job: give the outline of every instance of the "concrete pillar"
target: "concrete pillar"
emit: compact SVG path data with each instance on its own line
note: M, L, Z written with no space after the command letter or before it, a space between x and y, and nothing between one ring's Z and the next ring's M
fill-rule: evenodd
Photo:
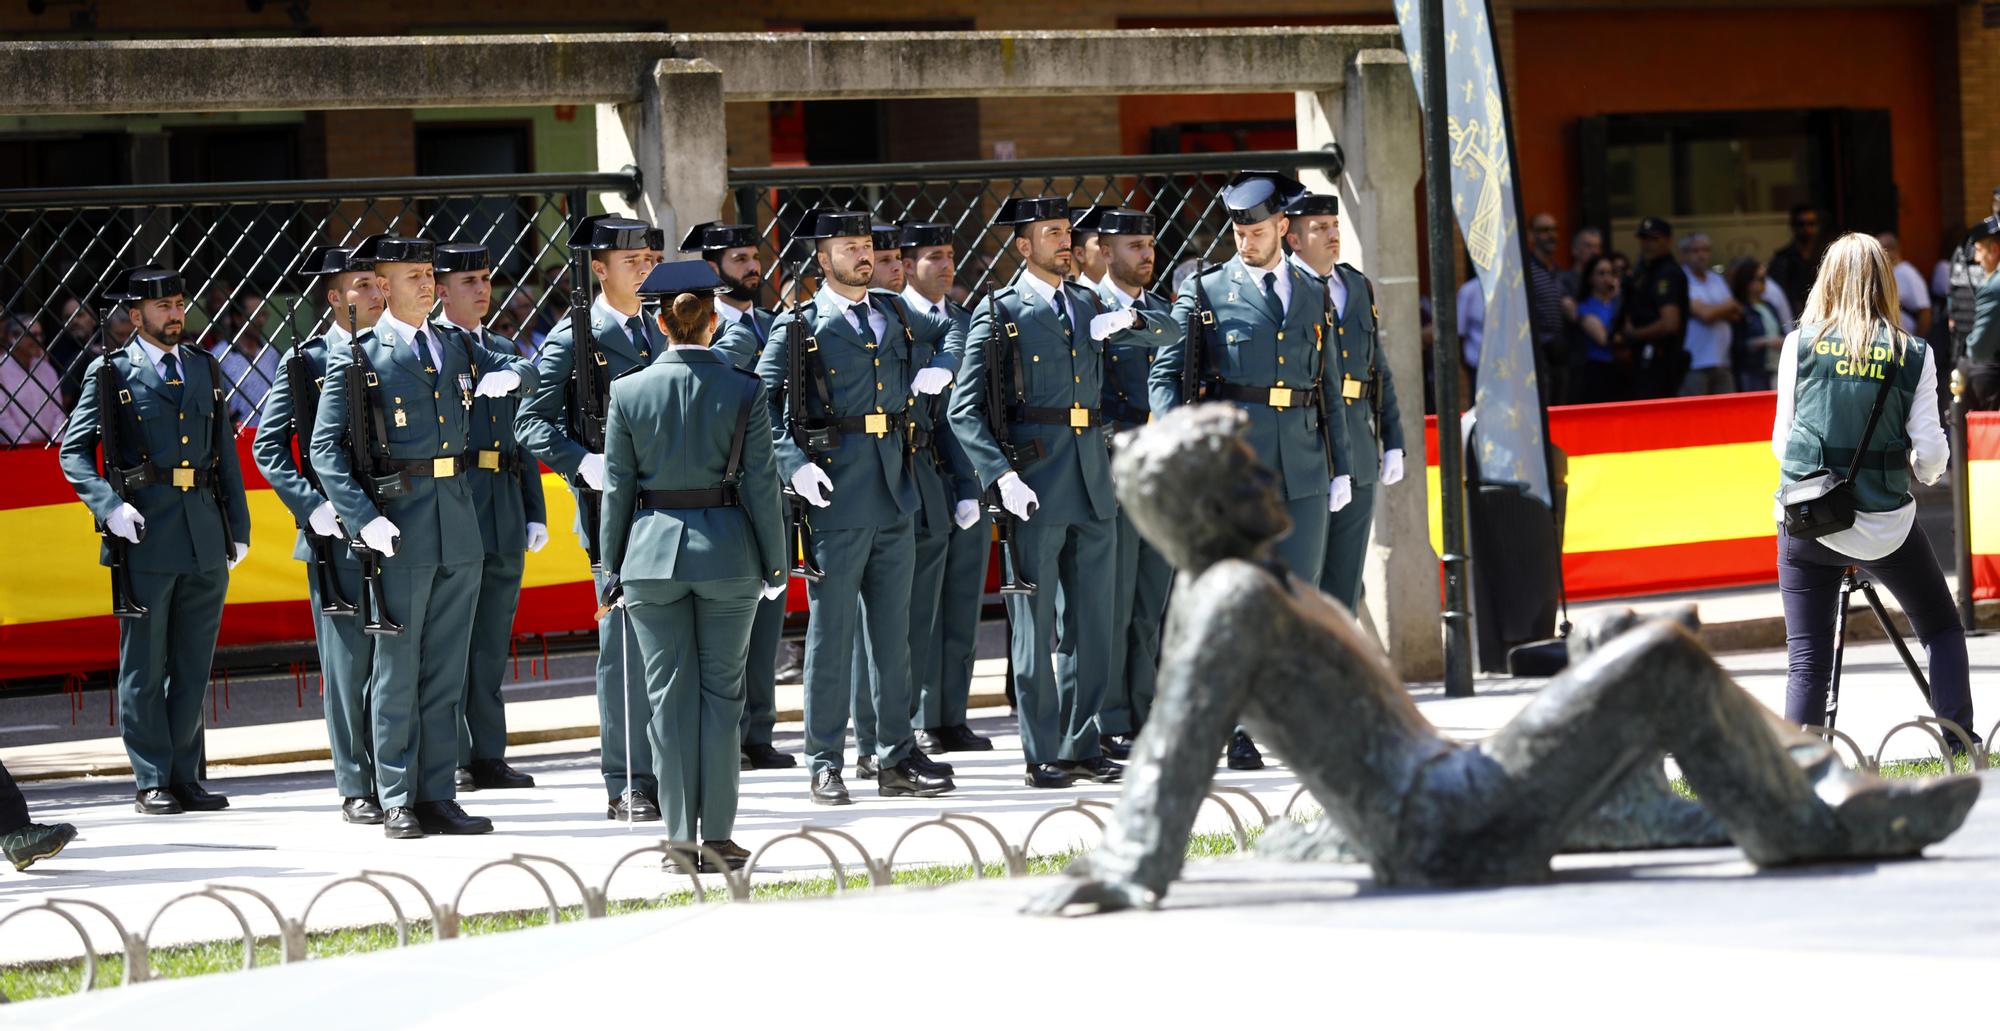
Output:
M1367 273L1374 285L1381 318L1382 346L1397 387L1403 435L1407 444L1406 479L1378 492L1374 531L1364 575L1364 614L1405 680L1436 679L1442 675L1438 558L1428 538L1428 486L1424 471L1423 368L1419 311L1418 267L1422 252L1416 221L1415 188L1422 170L1421 121L1406 57L1397 49L1358 51L1339 90L1295 93L1298 146L1309 150L1337 140L1344 156L1344 171L1336 184L1315 173L1304 179L1309 188L1334 190L1340 196L1342 259Z
M617 169L627 163L639 167L643 190L634 214L665 230L670 252L685 227L720 217L727 181L727 130L721 70L704 59L669 59L657 61L644 80L638 101L616 105L615 114L626 145L618 148L605 112L599 112L599 168ZM624 210L624 206L606 197L608 210Z

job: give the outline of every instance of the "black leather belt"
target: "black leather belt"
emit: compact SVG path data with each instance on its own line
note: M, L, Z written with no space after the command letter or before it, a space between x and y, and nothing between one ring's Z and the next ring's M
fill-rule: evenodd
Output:
M475 453L475 460L473 468L485 471L511 474L518 473L521 467L518 451L480 450Z
M457 475L465 470L465 461L462 455L429 459L415 460L397 460L387 463L390 469L414 477L436 477L443 478Z
M1016 406L1010 414L1012 422L1041 425L1053 425L1081 429L1101 424L1100 410L1096 408L1085 408L1080 406L1046 408L1026 406Z
M1341 397L1349 401L1373 397L1375 393L1375 384L1373 380L1362 380L1343 376Z
M733 507L740 503L740 493L734 485L722 485L716 487L685 490L648 490L639 492L639 507L646 509L697 509Z
M907 433L910 422L908 414L904 412L892 413L877 413L860 416L833 419L831 423L833 428L843 433L862 433L880 438L892 433Z
M1216 384L1211 396L1235 402L1267 405L1274 408L1307 408L1317 406L1319 398L1318 387L1297 388L1277 386L1269 387L1252 387L1229 383Z
M1150 415L1149 408L1121 399L1104 404L1105 417L1115 424L1133 426L1142 425L1148 422Z
M168 467L145 463L123 470L127 490L155 484L164 485L187 491L210 486L216 481L213 467Z

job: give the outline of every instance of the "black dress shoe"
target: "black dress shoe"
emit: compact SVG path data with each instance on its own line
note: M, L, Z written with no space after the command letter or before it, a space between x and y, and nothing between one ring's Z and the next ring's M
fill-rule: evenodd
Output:
M534 777L515 770L502 759L473 760L467 769L477 789L492 790L523 789L535 787Z
M208 791L195 781L184 784L172 785L167 789L180 804L183 809L190 812L207 812L223 810L229 808L229 802L226 796Z
M1028 787L1045 789L1064 788L1072 785L1074 774L1068 768L1056 763L1028 763L1026 769L1025 783Z
M455 800L418 802L412 807L423 831L428 834L466 835L492 832L494 825L489 818L467 815Z
M478 786L472 771L466 767L460 767L455 770L454 779L454 784L457 791L465 792L477 790Z
M620 821L641 822L657 821L661 819L661 814L655 802L644 794L636 790L629 790L610 801L607 807L607 818Z
M907 758L892 766L884 767L879 771L878 794L884 797L936 797L950 792L956 788L949 776L934 773L919 767L914 758Z
M395 806L387 809L382 820L385 837L393 839L415 839L424 837L425 833L419 818L410 806Z
M929 734L937 747L924 750L932 752L992 751L994 746L990 739L972 732L966 724L960 724L928 729L925 733Z
M781 650L781 656L774 669L774 683L803 683L803 645L798 642L786 642Z
M927 754L938 754L948 750L944 743L940 741L933 730L926 728L916 728L913 732L914 746L917 751Z
M873 780L877 779L879 768L879 759L871 753L862 755L858 757L855 765L857 778L864 780Z
M185 811L182 805L168 789L162 788L140 789L136 794L135 811L147 815L167 815L180 814Z
M1100 748L1104 755L1114 760L1122 761L1128 759L1134 742L1134 736L1128 734L1100 735Z
M955 775L955 769L951 763L933 759L919 750L913 750L908 759L918 770L938 776L950 777Z
M1098 783L1117 783L1122 777L1124 767L1102 756L1097 756L1082 760L1062 761L1058 765L1076 776Z
M1243 771L1247 771L1263 769L1265 765L1259 751L1250 737L1240 730L1234 733L1228 747L1226 761L1229 769Z
M813 802L820 805L841 806L852 804L852 800L839 771L828 769L817 772L813 776L810 793Z
M703 845L721 855L729 870L740 870L746 865L750 852L729 839L716 841L704 841ZM704 851L699 857L697 865L698 872L707 873L720 873L724 870L716 866L713 859Z
M384 814L376 798L372 796L364 796L344 799L342 807L342 816L346 823L364 825L376 825L384 822Z
M754 743L741 746L742 758L749 764L744 768L755 769L781 769L794 768L798 765L796 756L778 750L770 743Z

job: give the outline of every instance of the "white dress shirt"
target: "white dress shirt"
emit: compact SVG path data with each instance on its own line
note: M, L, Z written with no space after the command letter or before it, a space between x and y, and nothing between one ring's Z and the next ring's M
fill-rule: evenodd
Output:
M378 338L386 334L394 346L411 345L421 329L402 322L385 310L374 327ZM435 331L423 333L428 352L423 356L432 369L442 368L441 345Z
M852 308L858 304L866 304L869 321L868 329L872 334L872 339L879 344L884 340L887 329L886 320L881 311L867 301L866 295L860 301L850 300L823 285L815 299L821 307L841 311L849 326L859 333L864 332Z
M140 343L143 351L158 376L163 382L169 379L163 367L164 360L168 353L150 342L142 335L135 333L132 338ZM179 379L185 380L187 363L190 352L189 348L177 346L173 352L175 359L181 370Z
M635 349L641 346L644 342L634 339L627 328L628 320L639 316L640 312L622 313L609 304L604 295L600 293L593 301L592 311L610 321Z
M947 299L941 299L934 302L925 297L912 286L907 285L902 292L902 297L906 305L913 309L921 310L929 312L940 317L948 317Z
M1323 279L1334 304L1336 318L1344 319L1344 315L1348 292L1347 285L1343 277L1339 275L1337 266L1327 274L1323 276L1295 252L1287 258L1300 269L1311 274L1316 279Z
M1137 300L1137 294L1127 295L1108 274L1101 282L1100 296L1108 295L1119 309L1128 309L1134 306Z
M1261 295L1264 285L1263 277L1265 273L1275 273L1274 289L1280 301L1282 312L1289 314L1292 290L1291 278L1285 259L1282 255L1268 268L1257 268L1244 263L1253 280L1253 288Z

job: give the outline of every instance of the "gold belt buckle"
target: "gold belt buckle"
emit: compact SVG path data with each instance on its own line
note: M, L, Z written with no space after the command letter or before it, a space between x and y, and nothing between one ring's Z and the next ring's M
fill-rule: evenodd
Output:
M864 432L879 437L886 435L889 429L889 423L888 416L884 413L872 413L864 416Z
M1292 388L1274 387L1269 390L1269 406L1280 408L1287 408L1292 406L1293 392Z
M457 470L455 457L442 457L433 459L433 477L449 477L455 475Z
M1070 410L1069 421L1070 426L1077 429L1086 428L1090 425L1090 411L1080 406L1075 406Z
M171 470L171 485L184 491L195 488L195 470L191 468L182 468L178 467Z
M496 450L482 450L477 453L478 469L497 471L500 467L500 453Z
M1344 399L1351 400L1358 399L1363 396L1363 385L1361 381L1351 377L1343 377L1342 388L1342 395Z

